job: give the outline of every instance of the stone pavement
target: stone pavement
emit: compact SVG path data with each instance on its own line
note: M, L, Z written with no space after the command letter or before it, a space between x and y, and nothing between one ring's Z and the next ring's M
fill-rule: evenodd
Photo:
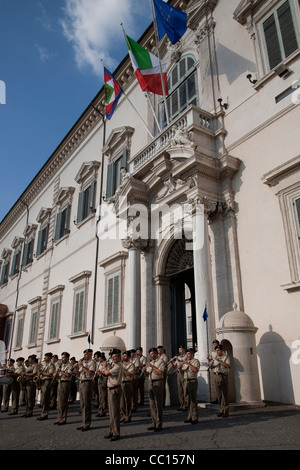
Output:
M20 407L18 415L11 416L6 412L0 413L0 450L102 450L103 456L142 455L154 455L153 459L165 453L198 456L200 450L300 450L300 407L295 406L273 405L249 408L233 407L228 418L218 418L216 406L209 406L199 405L199 423L195 425L187 424L183 422L187 414L176 410L175 406L164 408L163 419L164 427L161 433L146 430L151 424L148 405L140 406L136 412L132 414L132 422L128 424L121 424L121 439L115 442L103 438L109 428L109 417L99 418L95 416L97 411L93 408L92 428L86 432L76 430L77 426L81 424L80 407L78 402L69 405L68 424L58 427L53 425L56 420L57 412L51 409L48 420L40 422L37 418L41 412L38 404L34 410L34 416L30 418L21 417L25 411L24 406ZM172 463L182 463L177 461Z

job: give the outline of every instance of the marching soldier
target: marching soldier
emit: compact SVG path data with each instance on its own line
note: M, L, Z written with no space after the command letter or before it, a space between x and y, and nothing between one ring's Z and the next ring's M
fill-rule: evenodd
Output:
M132 394L133 390L132 385L133 381L133 377L135 370L134 364L130 360L130 351L125 351L123 354L123 360L122 364L123 370L121 386L122 391L121 400L121 411L122 415L121 422L126 423L131 422L131 416Z
M108 403L110 419L110 426L109 433L104 438L110 438L112 442L120 439L120 409L121 387L121 381L123 369L121 361L121 350L114 349L111 354L112 364L104 369L103 371L108 378L107 384L108 392Z
M132 364L133 363L134 367L134 371L132 379L132 412L136 412L138 405L138 381L140 370L139 358L136 354L136 350L135 349L131 349L130 353L131 359Z
M175 361L172 361L172 365L173 367L177 367L177 381L178 395L180 404L180 408L177 409L177 411L187 411L188 409L187 397L185 396L184 387L184 382L183 371L181 365L182 361L186 360L186 356L185 347L186 346L180 345L178 349L179 354L175 357Z
M95 416L102 417L106 416L107 402L107 378L103 372L105 367L106 367L106 358L105 353L101 352L100 351L99 362L97 363L97 367L96 372L98 376L98 386L99 402L98 414Z
M57 375L58 368L60 367L61 362L58 358L58 354L57 356L56 354L52 356L52 363L54 364L55 368L55 373L54 373L51 385L51 391L50 408L52 409L56 409L57 405L57 390L58 386Z
M58 378L57 399L57 403L58 415L57 420L54 424L58 425L58 426L66 424L67 418L68 409L69 401L69 397L71 385L73 370L73 366L69 360L70 354L67 352L63 352L61 359L61 364L58 370Z
M147 429L157 432L162 431L163 398L164 380L164 376L165 364L163 360L159 359L158 355L157 348L150 348L149 352L151 361L146 364L146 370L145 372L149 379L149 391L150 407L152 422L152 426Z
M73 357L71 358L70 359L70 363L72 367L71 384L70 386L69 403L73 404L76 400L77 394L77 382L76 363L77 365L76 359L77 358Z
M42 409L41 416L36 419L40 421L48 419L48 415L50 406L51 392L51 385L53 376L55 372L55 367L51 360L52 358L52 353L45 353L44 360L41 364L38 374L39 379L41 383L41 399L40 401Z
M209 365L212 370L214 375L214 379L217 397L219 405L219 412L218 416L223 418L228 417L229 404L228 399L228 375L230 367L230 358L224 353L222 345L218 344L215 349L216 354Z
M147 358L143 355L143 349L142 347L138 347L136 351L139 358L140 370L140 372L138 380L138 404L140 405L144 405L145 384L145 376L143 372L143 370L147 362Z
M182 367L184 378L184 382L185 394L188 400L189 407L188 416L184 423L198 424L198 411L197 398L196 394L198 385L197 375L200 367L200 363L198 359L194 357L194 350L191 348L189 348L186 353L186 360L182 361L180 366Z
M36 394L36 384L34 380L38 373L38 365L36 355L30 355L28 358L28 367L26 371L23 375L25 380L26 398L26 411L23 416L27 418L32 417L35 404Z
M23 386L24 380L22 375L26 370L24 363L24 359L23 357L19 357L16 361L16 365L12 374L14 381L12 384L12 406L11 410L10 415L14 415L18 413L19 402L20 398L20 393L23 388Z
M92 405L93 383L93 379L96 368L96 364L92 357L93 349L86 349L84 352L84 357L79 361L78 365L79 387L80 403L82 419L82 425L76 428L77 430L86 431L90 429L91 420L92 416Z
M168 357L165 353L164 347L161 345L156 347L158 348L157 349L159 357L160 358L164 361L165 365L164 376L164 383L163 400L163 404L165 407L166 393L166 385L168 369L167 370L167 365L169 361Z
M8 383L3 385L3 406L1 410L1 412L8 412L9 406L9 402L12 391L13 386L12 388L13 383ZM12 377L16 368L14 366L15 360L11 358L7 360L7 364L6 369L8 369L6 373L7 376Z

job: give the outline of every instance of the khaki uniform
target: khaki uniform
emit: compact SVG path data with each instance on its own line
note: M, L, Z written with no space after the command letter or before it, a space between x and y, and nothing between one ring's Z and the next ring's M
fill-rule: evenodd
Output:
M229 403L228 400L228 377L229 369L220 364L216 359L213 359L211 366L214 376L214 381L216 390L217 398L219 405L220 414L224 416L228 416ZM226 354L222 354L224 355L218 357L219 360L226 363L230 366L230 358Z
M13 383L9 383L11 384L4 384L3 387L3 406L1 411L8 411L9 406L9 402L12 391L13 385ZM8 375L10 373L14 374L15 368L14 366L8 366L10 367L6 367Z
M164 361L165 365L164 376L163 374L164 382L163 399L163 405L165 405L166 395L166 385L168 369L167 368L167 364L169 360L168 356L164 353L158 356L158 357L162 359Z
M73 368L72 363L69 362L65 363L61 363L60 370L66 373L70 373L72 375L69 377L66 376L59 371L58 372L58 382L57 395L58 423L62 424L66 423L67 419L68 408L69 402L69 396L71 387Z
M149 391L150 409L152 421L154 428L161 429L162 427L163 402L164 382L164 376L156 373L152 368L148 366L146 370L148 374L149 380ZM150 361L150 364L154 366L158 369L164 372L165 368L165 363L163 359L157 358L154 362L154 360Z
M122 363L120 362L118 363L113 363L111 369L109 370L110 374L107 381L108 395L108 403L110 418L110 430L109 434L114 437L120 437L120 409L121 391L122 369Z
M198 385L197 374L200 367L200 363L198 359L194 358L182 366L183 371L185 395L188 401L188 415L187 420L196 421L198 420L198 409L197 398L196 394ZM197 372L192 371L189 367L189 364L197 368Z
M98 388L99 404L97 416L104 416L106 415L107 403L107 378L103 373L104 366L105 362L100 362L100 360L97 364L96 372L98 377L97 384Z
M43 361L39 373L40 373L41 393L40 402L42 409L41 418L46 418L48 415L50 406L51 394L51 387L53 376L56 371L53 362L49 362ZM52 377L44 376L41 374L44 372L52 374Z
M130 360L134 366L135 370L132 379L132 411L136 411L136 410L138 406L138 381L140 370L140 361L138 356L134 357L136 358L130 359Z
M181 367L179 368L178 366L180 365L182 361L186 360L186 355L179 355L176 360L175 363L178 368L177 373L177 382L178 396L180 405L180 409L183 411L188 410L188 402L187 398L185 394L184 380L183 371Z
M14 377L14 381L12 384L12 408L11 413L13 414L17 414L18 412L19 403L21 388L23 388L24 379L20 375L26 371L24 364L20 364L22 365L16 365L15 368L14 373L18 376ZM20 381L17 377L21 377ZM22 382L22 387L21 384L21 380Z
M36 384L33 380L33 377L29 377L25 375L25 379L26 399L26 416L32 416L36 398ZM32 373L36 375L38 374L38 364L35 363L28 366L27 371L26 369L26 374Z
M129 376L124 373L124 369L125 370L133 375L135 371L134 364L130 361L127 362L123 361L122 366L123 369L121 387L122 391L121 400L121 404L122 422L126 423L131 421L131 414L132 396L133 390L132 386L133 384L133 380L132 376Z
M83 366L79 366L79 390L80 404L82 419L82 427L86 428L90 427L92 416L92 406L93 384L93 377L89 377L83 367L89 370L95 372L96 368L96 362L92 359L88 360L90 361L83 360Z
M138 380L138 403L139 405L143 405L144 404L145 384L145 375L141 373L143 368L145 367L147 361L146 357L142 355L143 356L139 356L140 366L140 374Z

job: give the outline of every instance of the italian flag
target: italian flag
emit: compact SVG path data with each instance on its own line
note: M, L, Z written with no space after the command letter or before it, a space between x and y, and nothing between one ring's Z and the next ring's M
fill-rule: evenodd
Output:
M105 101L106 115L107 119L111 119L111 118L118 103L120 97L123 91L122 89L114 77L105 66L104 68L104 83Z
M137 78L142 90L154 93L154 94L163 95L163 88L161 79L159 59L128 36L126 36L127 40L127 46L129 50L129 54L135 74ZM161 61L161 66L164 83L165 94L168 95L167 72L167 68L165 62Z

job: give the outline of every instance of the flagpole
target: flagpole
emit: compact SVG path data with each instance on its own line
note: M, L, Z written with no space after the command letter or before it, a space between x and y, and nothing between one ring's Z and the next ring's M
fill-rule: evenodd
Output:
M161 128L160 126L156 115L152 104L149 98L149 95L147 90L145 94L149 104L155 120L159 130L159 132L161 132ZM127 36L125 30L123 26L123 23L121 23L121 25L125 39L126 43L128 47L131 51L132 52L131 46L128 40L127 41ZM153 139L153 136L152 137Z
M167 123L168 124L170 123L169 116L166 99L165 85L164 83L162 71L161 62L159 50L159 40L157 26L154 8L153 0L151 0L152 13L154 26L155 37L157 45L157 53L159 61L160 70L161 82L162 82L163 96L165 108Z
M137 110L123 89L122 87L122 91L125 97L128 101L129 103L137 114L142 123L153 140L154 137L150 130ZM109 70L102 59L100 59L104 66Z

